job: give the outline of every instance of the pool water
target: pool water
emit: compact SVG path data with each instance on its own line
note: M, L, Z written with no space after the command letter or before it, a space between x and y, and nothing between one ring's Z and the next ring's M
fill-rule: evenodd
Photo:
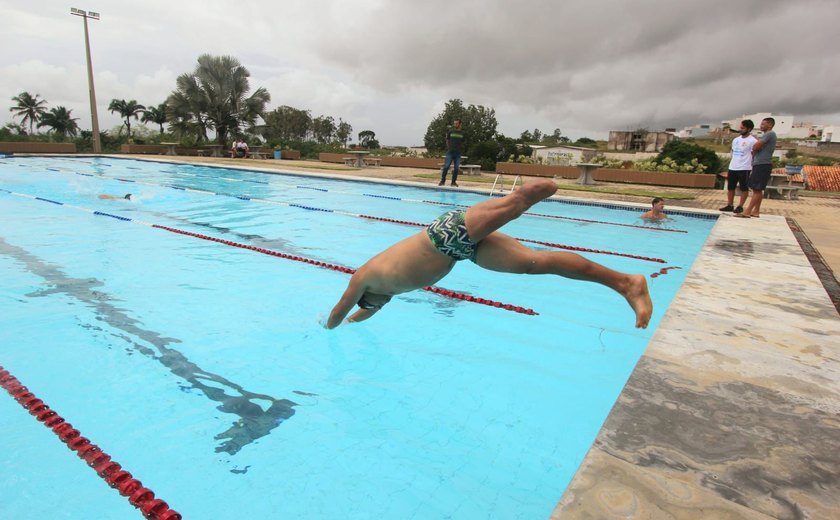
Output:
M349 274L152 228L154 224L355 269L376 253L421 228L353 216L360 214L426 224L454 204L475 204L487 195L313 177L119 159L16 157L0 159L0 268L4 281L0 299L0 364L186 518L500 518L547 519L574 474L714 224L713 220L678 214L657 230L638 220L639 211L545 201L501 230L515 237L666 260L662 263L607 254L581 253L616 270L647 274L655 309L649 329L634 329L634 316L624 300L605 287L556 277L495 274L463 261L437 286L536 310L534 317L422 291L399 295L372 320L328 331L320 325L347 285ZM4 449L0 459L0 518L140 518L139 513L12 399L0 397ZM98 200L98 194L121 195L131 192L134 200ZM90 209L131 220L91 214Z

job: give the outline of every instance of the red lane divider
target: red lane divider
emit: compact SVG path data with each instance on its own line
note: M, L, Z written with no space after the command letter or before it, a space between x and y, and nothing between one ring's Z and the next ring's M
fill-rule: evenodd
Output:
M673 229L639 225L630 224L626 224L596 220L576 218L545 214L528 212L524 212L523 215L536 216L548 218L558 219L601 224L635 228L653 231L658 231L682 233L687 233L686 230ZM422 202L435 205L459 207L468 207L470 206L459 204L434 201L424 200Z
M206 235L181 230L156 224L151 227L179 234L223 244L228 246L241 248L268 255L309 264L353 275L357 271L351 268L314 260L299 256L286 254L240 243L220 239ZM453 298L529 315L539 315L533 309L502 303L497 301L480 298L457 292L431 286L426 286L423 290Z
M655 278L661 275L663 275L667 274L669 270L677 269L681 269L682 268L677 266L673 266L671 267L665 267L661 269L657 272L650 275L651 278Z
M618 256L642 260L660 263L667 263L664 259L657 258L610 251L585 248L541 241L517 238L518 241L533 243L572 251L585 252Z
M88 439L82 436L80 432L31 392L16 378L0 365L0 385L23 407L40 422L50 429L72 450L93 469L111 487L117 489L120 494L128 498L129 503L140 510L145 517L151 520L181 520L181 514L171 509L165 501L155 498L154 492L145 487L119 464Z
M667 263L664 259L657 258L610 251L586 248L536 240L520 238L515 239L521 242L533 243L566 250L611 255L624 257L648 261L660 263ZM358 215L366 219L414 226L419 227L427 227L427 224L418 223L414 222L367 215Z

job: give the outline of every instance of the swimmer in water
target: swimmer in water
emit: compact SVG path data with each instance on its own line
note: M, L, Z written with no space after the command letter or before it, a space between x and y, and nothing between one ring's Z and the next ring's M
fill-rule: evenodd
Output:
M133 194L129 193L123 196L118 196L107 194L102 194L98 195L98 198L102 200L131 200L132 195Z

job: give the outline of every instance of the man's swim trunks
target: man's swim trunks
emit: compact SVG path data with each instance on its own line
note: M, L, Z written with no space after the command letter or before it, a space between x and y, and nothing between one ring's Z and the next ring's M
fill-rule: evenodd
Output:
M465 223L465 210L454 210L441 215L427 227L427 234L435 248L442 253L456 260L474 260L477 245L468 235Z

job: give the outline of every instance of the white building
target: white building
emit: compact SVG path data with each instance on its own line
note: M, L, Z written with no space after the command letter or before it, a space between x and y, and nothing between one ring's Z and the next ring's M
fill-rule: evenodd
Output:
M793 128L794 116L790 115L774 115L771 113L756 113L752 114L745 114L738 118L722 121L723 126L728 124L732 129L738 129L742 120L748 119L752 120L755 126L754 135L760 135L759 126L761 121L766 118L771 117L775 120L774 130L778 137L782 138L786 138Z
M530 145L533 158L542 158L542 163L545 164L566 166L584 162L589 160L596 155L597 150L583 147L559 145L554 146Z
M821 142L840 142L840 126L825 126L822 131L822 135Z

